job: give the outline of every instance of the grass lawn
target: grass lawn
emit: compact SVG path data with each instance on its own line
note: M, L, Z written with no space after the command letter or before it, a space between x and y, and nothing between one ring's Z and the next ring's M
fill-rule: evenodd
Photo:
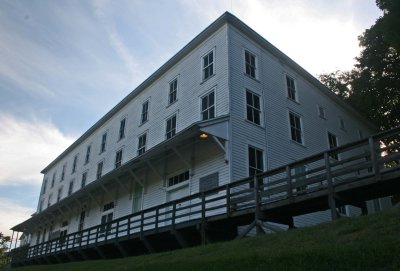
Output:
M363 217L349 218L343 218L335 222L322 224L317 226L293 230L235 241L212 244L205 246L141 256L109 260L84 261L57 265L37 266L30 266L12 269L18 271L116 271L122 270L170 271L187 271L204 270L208 271L235 270L370 270L400 270L400 209L393 209L388 211Z

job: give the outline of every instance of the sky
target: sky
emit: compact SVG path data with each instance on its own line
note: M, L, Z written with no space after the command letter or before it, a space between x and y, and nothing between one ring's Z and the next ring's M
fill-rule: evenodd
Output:
M205 28L226 11L231 12L313 75L340 70L351 70L360 51L357 38L365 29L369 28L382 13L376 6L374 0L194 0L81 0L56 1L46 0L0 0L0 232L11 235L11 227L29 218L36 210L42 178L40 171L114 106Z

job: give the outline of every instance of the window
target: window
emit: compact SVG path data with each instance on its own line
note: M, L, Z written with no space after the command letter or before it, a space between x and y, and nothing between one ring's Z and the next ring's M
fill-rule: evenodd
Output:
M203 57L203 61L202 65L203 71L203 80L206 80L214 74L214 52L213 50Z
M103 153L106 149L107 133L105 133L102 135L101 148L100 153Z
M120 121L119 136L119 140L123 139L125 136L125 130L126 120L125 118Z
M145 133L141 135L138 140L137 155L141 155L141 154L145 153L146 149L147 137L147 133Z
M173 116L168 119L167 118L166 125L166 139L172 138L176 133L176 115L173 115Z
M190 171L186 171L182 173L169 178L168 179L168 187L170 187L178 184L189 180L190 177L189 172Z
M294 79L287 75L286 76L286 80L287 94L288 98L294 101L297 101L297 93L295 81Z
M114 201L112 201L108 203L103 206L103 212L110 210L114 208Z
M297 114L290 112L289 113L290 128L291 138L292 140L301 144L303 144L302 134L301 121L300 116L297 115Z
M122 149L116 152L115 164L115 168L119 168L121 166L122 162L123 149L122 151Z
M82 210L80 214L79 222L78 227L78 231L82 231L84 229L84 225L85 217L86 215L84 210Z
M337 136L329 132L328 133L328 139L329 149L332 149L338 147L338 145ZM330 157L334 158L334 159L338 160L338 154L336 153L330 153Z
M209 93L201 98L201 110L202 120L206 120L211 119L215 117L215 92L213 91Z
M142 104L141 122L141 124L145 123L148 119L149 102L148 100Z
M339 125L340 129L345 130L345 123L344 119L340 117L339 120Z
M52 195L51 193L48 197L48 201L47 208L50 207L52 199Z
M318 116L324 119L326 119L326 111L324 107L320 105L318 107Z
M249 172L249 176L253 176L257 174L261 173L264 171L263 164L263 151L254 147L250 146L248 148L248 158Z
M246 90L246 94L247 114L247 120L248 120L258 125L260 125L260 117L261 113L260 104L260 97L257 95L248 90Z
M51 188L53 188L55 183L56 176L56 172L54 172L52 177Z
M61 181L64 181L65 176L66 164L64 164L62 170L61 177Z
M101 235L108 234L111 232L111 224L113 217L113 212L106 214L101 217L101 222L100 233Z
M43 198L40 202L39 207L39 211L40 213L43 209L44 200Z
M98 163L97 168L96 179L100 179L102 175L103 165L103 161L102 161Z
M82 175L81 184L81 188L82 188L86 185L87 173L88 172L84 172Z
M63 189L63 187L60 187L58 190L57 198L57 202L59 202L61 200Z
M89 163L90 158L91 146L90 145L88 146L87 147L85 160L85 164Z
M170 104L174 103L177 99L177 78L175 79L169 83L169 89L168 104Z
M45 194L46 192L47 185L48 181L47 177L46 179L44 179L42 191L42 194Z
M75 173L76 172L76 168L78 157L77 155L74 157L72 169L72 173Z
M245 51L245 73L251 77L254 78L256 78L256 56L248 51L246 49Z
M72 194L73 191L74 181L72 181L69 183L68 196Z

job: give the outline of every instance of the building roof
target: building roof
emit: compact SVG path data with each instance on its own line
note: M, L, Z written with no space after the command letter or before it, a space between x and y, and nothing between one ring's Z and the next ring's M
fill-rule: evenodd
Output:
M45 168L40 172L44 174L71 151L90 136L93 132L99 128L136 97L140 93L147 88L194 49L219 29L226 24L232 25L250 38L281 61L281 62L290 67L305 78L323 93L356 116L365 124L375 130L377 129L349 105L326 87L318 80L290 58L244 23L229 12L226 12L216 20L193 39L170 59L158 69L135 89L115 106L81 136Z

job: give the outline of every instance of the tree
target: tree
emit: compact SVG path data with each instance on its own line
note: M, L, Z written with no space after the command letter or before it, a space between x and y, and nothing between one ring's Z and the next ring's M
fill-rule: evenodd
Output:
M381 130L389 129L400 125L400 18L400 1L396 0L377 0L377 6L384 11L384 15L377 19L376 23L364 32L359 38L360 45L362 49L360 56L356 58L357 63L351 71L342 72L338 71L331 73L319 75L320 80L329 88L341 97L346 100L362 114L368 118Z
M6 252L8 248L7 246L11 240L9 236L5 236L4 234L0 232L0 267L1 267L7 263L7 257Z

